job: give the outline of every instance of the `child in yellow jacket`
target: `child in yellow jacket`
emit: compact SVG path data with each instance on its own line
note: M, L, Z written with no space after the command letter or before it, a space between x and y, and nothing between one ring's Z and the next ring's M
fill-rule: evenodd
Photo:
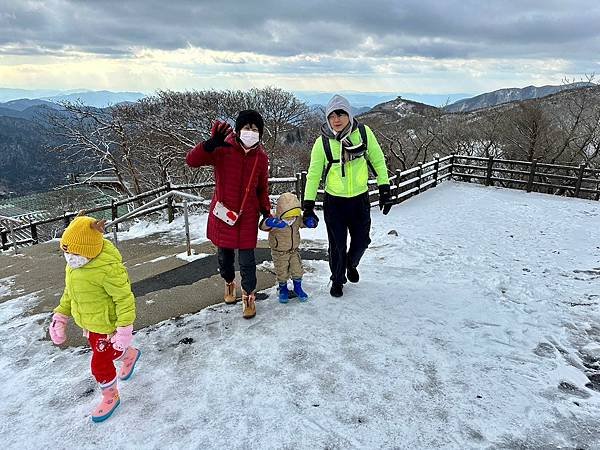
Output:
M69 317L73 317L76 324L83 329L92 349L91 371L102 391L102 400L92 413L92 421L97 422L105 420L112 414L120 402L114 361L123 361L118 378L125 381L130 377L141 352L131 345L133 337L133 323L136 317L134 296L126 269L123 264L121 255L111 242L103 238L104 226L105 221L98 221L91 217L77 216L65 230L59 243L67 262L65 273L65 289L59 304L55 309L49 331L53 344L60 345L66 341L66 328Z

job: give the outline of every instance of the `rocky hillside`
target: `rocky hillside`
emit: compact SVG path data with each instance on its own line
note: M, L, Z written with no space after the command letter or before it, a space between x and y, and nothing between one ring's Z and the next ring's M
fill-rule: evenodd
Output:
M461 100L449 105L444 108L444 112L467 112L490 107L505 103L545 97L565 90L580 89L578 88L594 86L596 84L585 82L579 82L577 83L568 84L557 86L549 85L538 87L534 86L530 86L523 88L509 88L497 90L489 93L485 93L471 98Z
M6 195L10 193L22 194L47 190L54 186L64 183L66 174L57 154L48 152L45 146L58 143L57 139L47 136L39 122L32 118L4 116L0 116L0 195Z
M377 105L367 112L359 116L364 122L382 120L386 123L391 123L399 121L406 118L430 115L439 112L438 108L432 106L398 97L396 99Z
M534 106L558 115L565 113L568 106L577 97L588 94L593 98L597 98L600 94L600 86L587 83L579 88L574 87L564 90L559 90L543 96L524 100L515 100L475 109L471 111L463 111L461 115L448 110L448 107L440 108L400 98L377 105L366 113L360 115L360 119L367 123L375 123L382 122L388 124L394 123L401 124L409 120L413 122L423 118L436 116L451 121L455 118L463 118L467 117L474 121L479 117L485 117L491 114L495 115L501 112L507 113L521 108ZM483 95L492 95L492 93Z
M577 166L582 163L592 167L600 167L600 86L565 90L540 98L510 102L462 113L454 113L399 98L376 106L368 113L359 118L373 129L386 155L390 170L405 169L430 160L434 155L465 154L477 156L530 161L536 159L540 162Z

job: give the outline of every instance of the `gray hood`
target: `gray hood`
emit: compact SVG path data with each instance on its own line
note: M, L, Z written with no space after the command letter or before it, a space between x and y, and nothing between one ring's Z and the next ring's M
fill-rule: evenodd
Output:
M328 118L329 114L336 110L343 110L347 112L349 116L350 123L353 124L353 116L352 109L348 100L344 97L340 95L334 95L328 103L326 109L325 119L327 124L329 123Z

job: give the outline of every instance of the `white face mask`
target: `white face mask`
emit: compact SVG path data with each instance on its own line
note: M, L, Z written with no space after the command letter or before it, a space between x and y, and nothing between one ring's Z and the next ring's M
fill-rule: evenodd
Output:
M68 265L73 269L76 269L81 267L87 264L90 260L84 256L71 254L65 252L64 255Z
M259 140L259 133L255 131L249 130L241 130L240 133L240 139L244 146L248 148L253 147Z

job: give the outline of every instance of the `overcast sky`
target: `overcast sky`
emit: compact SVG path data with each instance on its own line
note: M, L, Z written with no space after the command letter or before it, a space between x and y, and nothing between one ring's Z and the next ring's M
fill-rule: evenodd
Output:
M391 1L379 0L349 0L333 2L305 0L232 1L148 0L0 0L0 87L35 89L69 89L86 88L151 92L157 89L245 88L272 85L291 90L440 93L478 93L501 88L561 83L564 78L580 80L588 74L600 72L600 1L430 0Z

